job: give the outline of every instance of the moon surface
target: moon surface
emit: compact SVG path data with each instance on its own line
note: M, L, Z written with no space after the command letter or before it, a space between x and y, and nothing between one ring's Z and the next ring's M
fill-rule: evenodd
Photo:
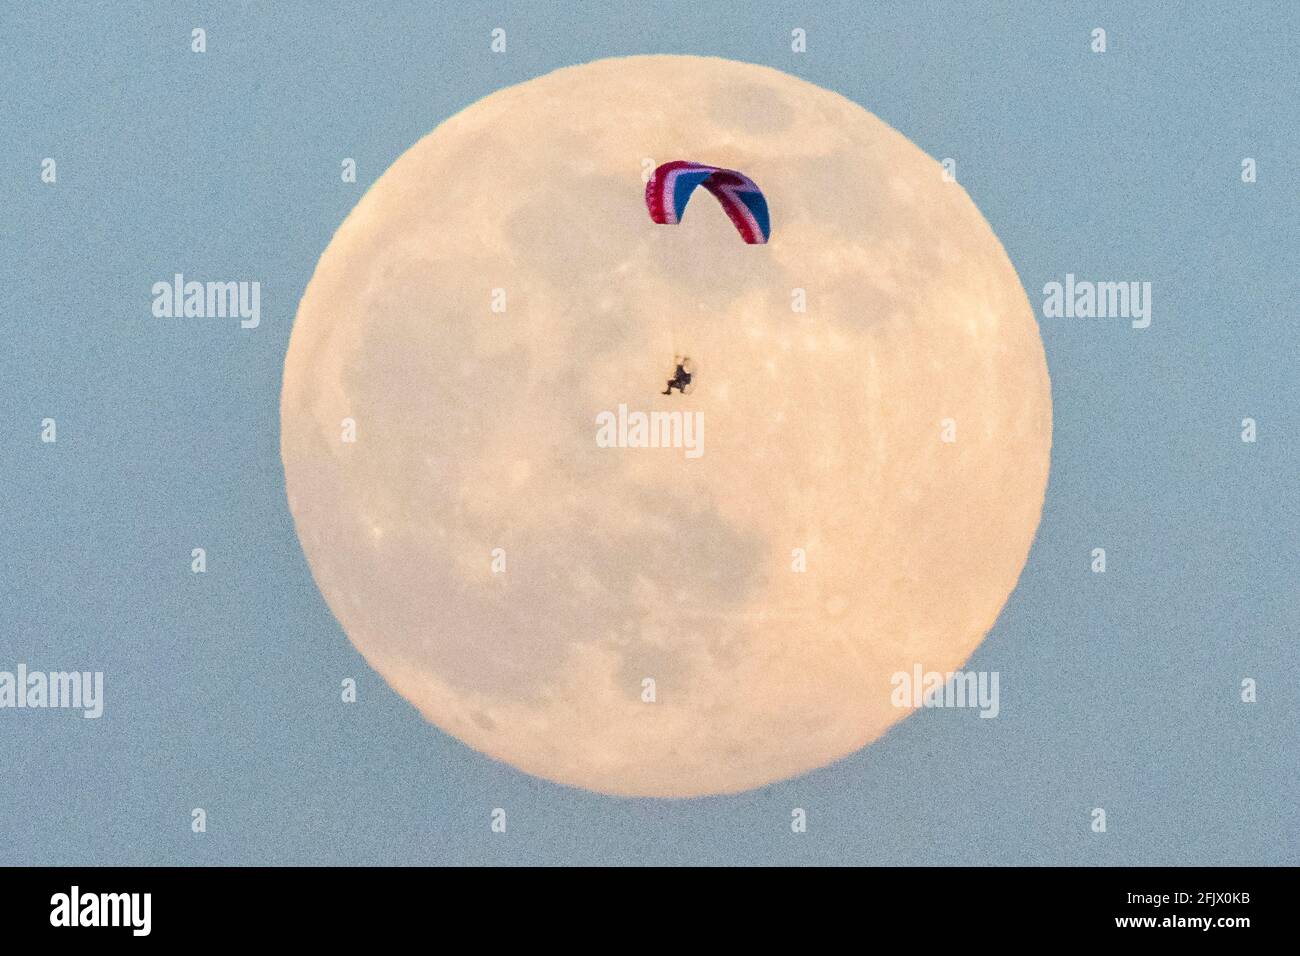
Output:
M907 138L845 98L773 69L712 58L644 55L569 67L485 97L419 140L365 193L324 252L299 307L284 368L281 441L289 504L315 582L352 643L389 685L438 727L475 749L539 777L611 794L679 797L741 791L818 768L873 742L910 711L890 702L896 672L959 670L995 622L1025 563L1042 511L1051 448L1051 390L1036 320L1010 260L969 196ZM679 158L741 170L760 184L772 212L771 242L745 246L715 199L699 189L678 226L652 224L643 203L644 182L655 165ZM703 452L694 458L681 447L601 447L597 418L627 411L700 413ZM697 378L689 394L661 395L677 351L691 355Z

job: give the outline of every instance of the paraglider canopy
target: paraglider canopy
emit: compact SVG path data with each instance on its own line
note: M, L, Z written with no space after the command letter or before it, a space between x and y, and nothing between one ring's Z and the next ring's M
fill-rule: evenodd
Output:
M647 184L645 194L646 204L652 220L660 224L678 224L693 191L701 185L717 198L746 244L762 244L768 241L770 225L767 203L760 189L749 177L737 171L690 161L677 160L662 164L657 168Z

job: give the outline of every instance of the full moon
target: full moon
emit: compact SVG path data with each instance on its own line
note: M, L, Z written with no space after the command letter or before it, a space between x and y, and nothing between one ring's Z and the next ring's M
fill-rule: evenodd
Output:
M290 508L315 582L352 643L389 685L438 727L478 751L545 779L610 794L682 797L740 791L814 770L873 742L913 709L897 701L895 674L960 670L997 619L1025 564L1042 512L1051 448L1051 391L1038 326L1014 268L979 209L941 165L871 113L839 95L770 68L711 58L639 55L566 68L490 95L446 121L404 153L365 193L324 252L299 306L286 360L281 401L281 448ZM678 225L656 225L646 213L644 183L657 165L679 158L742 171L761 187L771 213L770 243L745 245L715 198L698 189ZM698 445L598 441L601 417L669 412ZM693 387L662 395L680 353L692 359Z

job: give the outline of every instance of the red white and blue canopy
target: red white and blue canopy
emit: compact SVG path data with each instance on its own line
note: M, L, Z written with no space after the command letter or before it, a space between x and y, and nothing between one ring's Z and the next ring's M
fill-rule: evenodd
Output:
M645 189L646 204L653 222L661 224L678 224L692 193L701 185L716 197L747 244L767 243L770 231L770 222L766 200L758 186L746 175L734 170L681 160L662 164L655 171Z

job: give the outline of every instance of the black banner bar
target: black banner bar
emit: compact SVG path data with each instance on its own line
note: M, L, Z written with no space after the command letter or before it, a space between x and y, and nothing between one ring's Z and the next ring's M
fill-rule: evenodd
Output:
M778 923L815 934L851 919L856 939L886 926L923 939L934 933L976 933L979 939L1130 938L1141 943L1206 939L1222 945L1257 939L1259 931L1279 931L1288 925L1296 870L1251 868L749 869L624 869L596 873L592 870L335 868L12 868L0 870L0 923L7 941L37 937L57 945L60 935L93 944L99 940L189 942L292 941L407 938L413 934L495 935L505 923L538 919L558 930L561 921L582 936L593 921L659 937L667 925L702 920L741 939Z

